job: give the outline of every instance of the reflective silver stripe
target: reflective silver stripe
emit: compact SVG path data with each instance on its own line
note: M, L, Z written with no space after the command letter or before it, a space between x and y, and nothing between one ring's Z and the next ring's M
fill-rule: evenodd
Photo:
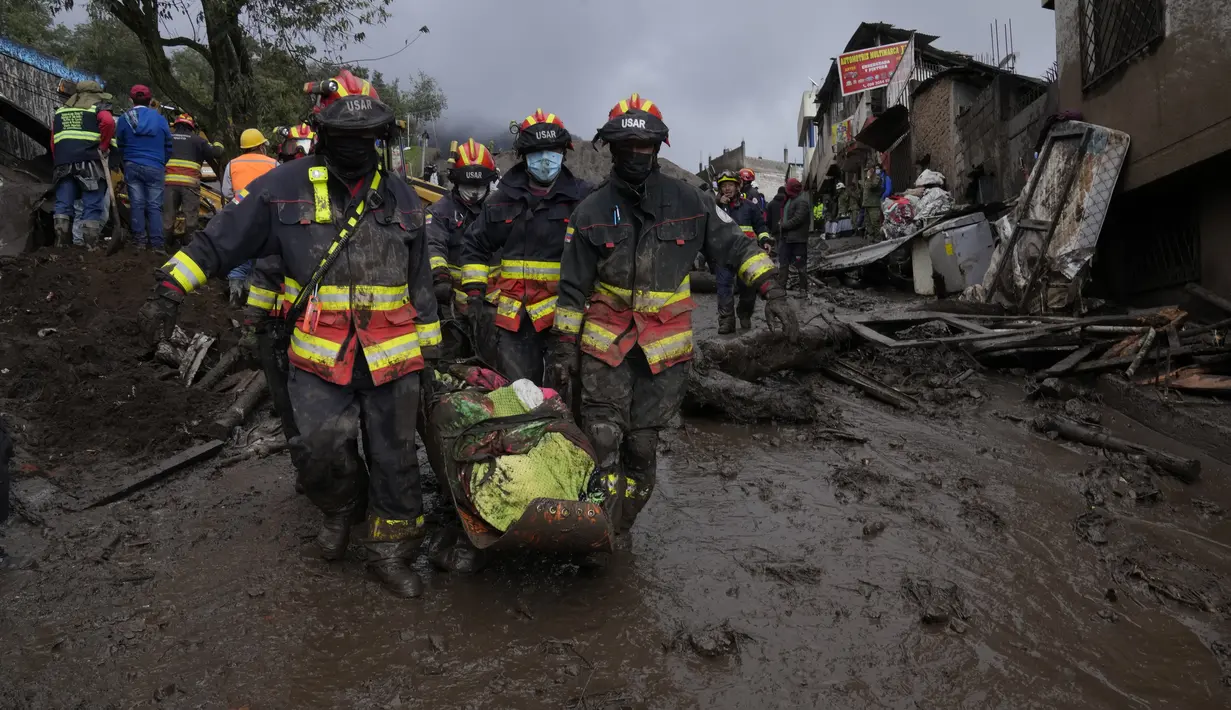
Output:
M421 354L420 342L416 333L412 333L383 343L364 346L364 354L371 370L375 371ZM410 357L400 357L408 353Z
M580 331L582 320L582 313L571 309L558 307L556 312L555 321L555 325L556 329L562 332L575 334Z
M194 263L192 264L187 263L176 256L174 256L169 260L168 265L174 265L173 270L180 278L185 283L194 289L202 285L204 281L197 277L198 269Z
M291 341L293 346L304 351L330 360L331 361L336 361L341 346L337 345L331 348L317 343L311 342L302 335L297 328L292 332ZM321 343L328 342L321 339L314 339Z
M439 321L434 321L426 323L421 323L416 325L416 329L421 345L430 346L438 344L442 341L441 327Z

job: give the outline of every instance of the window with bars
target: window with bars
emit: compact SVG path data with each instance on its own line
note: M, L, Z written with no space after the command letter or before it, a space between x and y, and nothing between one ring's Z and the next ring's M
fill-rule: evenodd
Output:
M1080 0L1080 15L1083 87L1087 89L1099 82L1139 53L1148 49L1165 36L1166 10L1165 0Z

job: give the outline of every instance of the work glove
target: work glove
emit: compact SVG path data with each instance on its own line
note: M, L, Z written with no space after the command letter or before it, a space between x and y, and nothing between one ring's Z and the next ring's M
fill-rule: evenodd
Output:
M562 392L567 392L570 384L576 376L579 368L578 349L578 344L575 338L566 338L562 336L557 338L551 353L549 363L549 375L546 382L554 388Z
M153 295L149 297L138 313L138 324L145 341L153 348L162 340L170 337L175 327L178 317L178 309L184 297L182 293L165 284L160 284Z
M245 362L251 364L259 364L260 360L258 332L256 326L252 324L246 324L241 327L241 334L237 346Z
M775 323L787 337L788 341L793 344L799 340L799 326L797 316L792 306L788 303L786 291L780 286L774 283L765 292L766 305L765 310L765 317L769 328L771 332L775 331Z
M484 340L492 336L488 321L487 303L480 292L472 292L467 298L466 316L470 327L471 335L476 351Z
M448 304L452 298L452 286L450 280L439 280L434 283L433 289L436 301L441 304Z

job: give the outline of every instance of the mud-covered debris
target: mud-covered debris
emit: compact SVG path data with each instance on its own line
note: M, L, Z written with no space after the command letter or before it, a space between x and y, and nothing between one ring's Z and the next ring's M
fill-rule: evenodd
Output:
M1090 506L1098 507L1107 506L1111 501L1122 500L1137 503L1153 503L1161 498L1158 476L1148 464L1133 462L1122 456L1111 460L1088 465L1081 473L1080 491Z
M1032 399L1044 398L1065 401L1076 398L1089 400L1094 397L1090 390L1080 386L1070 381L1053 377L1049 377L1037 382L1028 382L1026 386L1027 396Z
M1225 510L1221 506L1214 502L1206 499L1199 498L1195 498L1192 502L1199 514L1204 517L1221 517L1225 515Z
M799 563L780 563L778 564L766 564L761 568L766 575L790 585L799 584L817 584L822 580L823 571L820 567Z
M886 528L886 523L879 521L876 522L868 523L863 526L862 532L862 536L867 539L873 538L883 533Z
M1071 398L1064 403L1063 411L1069 416L1080 421L1092 424L1099 424L1103 421L1101 413L1088 403L1080 398Z
M947 581L934 582L928 579L908 576L902 580L901 588L904 597L918 608L920 621L929 626L943 626L948 627L959 633L964 633L973 614L965 602L963 592L955 583Z
M1079 537L1096 546L1106 545L1108 541L1107 530L1114 521L1113 517L1108 516L1101 511L1096 510L1083 513L1074 522L1074 527Z
M996 532L1003 531L1006 525L1001 515L983 503L971 500L962 500L961 505L960 517L967 521L967 525L972 529L989 529Z
M1215 572L1193 562L1180 554L1160 549L1146 543L1142 543L1122 556L1116 572L1119 579L1144 585L1158 601L1169 600L1209 613L1219 614L1225 618L1231 616L1231 594L1223 578Z
M686 648L705 658L715 658L737 654L742 644L753 639L750 635L732 628L729 622L708 626L698 631L679 630L671 640L663 645L666 651L674 651Z

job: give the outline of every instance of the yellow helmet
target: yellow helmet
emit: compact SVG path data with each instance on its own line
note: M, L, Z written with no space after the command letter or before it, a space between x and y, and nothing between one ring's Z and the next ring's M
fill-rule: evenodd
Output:
M254 128L250 128L243 131L240 138L240 148L246 150L251 149L267 143L268 142L260 130Z

